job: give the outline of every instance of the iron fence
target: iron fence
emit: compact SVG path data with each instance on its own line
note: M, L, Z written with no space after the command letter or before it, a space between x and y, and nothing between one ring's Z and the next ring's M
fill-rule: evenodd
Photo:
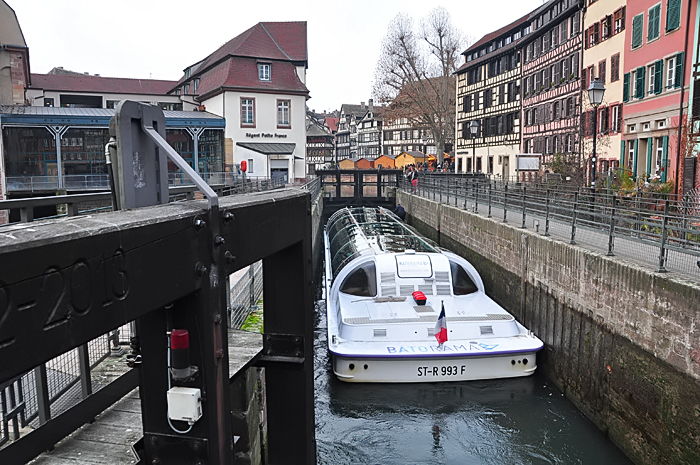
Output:
M0 384L0 447L13 439L19 439L22 428L35 429L61 414L109 384L109 380L96 375L95 368L111 354L108 335L104 335L49 361L22 375Z
M423 175L419 179L416 195L494 218L521 228L533 228L538 233L603 252L610 256L615 255L630 258L659 272L676 271L700 279L700 193L694 191L683 196L638 190L628 192L609 189L598 189L558 184L518 183L475 177ZM401 188L411 193L414 188L404 180Z
M261 296L263 291L262 262L260 261L250 266L246 272L230 287L229 326L234 329L242 329L245 322L252 312L257 309L257 303Z

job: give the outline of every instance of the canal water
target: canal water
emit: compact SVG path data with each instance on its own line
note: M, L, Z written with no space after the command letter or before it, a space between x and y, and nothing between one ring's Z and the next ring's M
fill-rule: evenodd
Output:
M318 463L324 465L357 464L405 465L412 464L499 465L522 464L566 464L623 465L633 463L608 439L555 387L543 376L537 373L531 377L502 380L415 384L356 384L339 382L332 373L326 340L325 301L318 301L316 305L315 346L315 400L317 453Z

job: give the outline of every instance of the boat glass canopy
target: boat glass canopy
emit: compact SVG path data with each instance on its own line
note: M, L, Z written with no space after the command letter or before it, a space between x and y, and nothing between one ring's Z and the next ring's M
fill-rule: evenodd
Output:
M334 278L349 262L362 255L401 252L408 250L413 250L417 252L439 253L438 246L431 241L421 236L388 210L381 208L345 208L338 211L330 217L326 225L331 259L331 268Z

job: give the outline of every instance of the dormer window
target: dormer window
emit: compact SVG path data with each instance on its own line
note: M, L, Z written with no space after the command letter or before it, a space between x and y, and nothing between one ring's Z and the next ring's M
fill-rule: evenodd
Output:
M198 90L199 84L199 78L193 80L193 93L196 94Z
M259 63L258 66L258 70L259 80L262 81L270 81L271 79L271 64L267 63Z

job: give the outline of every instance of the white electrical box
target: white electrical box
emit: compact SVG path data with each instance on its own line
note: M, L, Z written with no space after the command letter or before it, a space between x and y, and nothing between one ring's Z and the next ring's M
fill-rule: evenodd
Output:
M202 415L201 390L196 388L174 387L167 391L168 415L171 420L185 421L192 426Z

